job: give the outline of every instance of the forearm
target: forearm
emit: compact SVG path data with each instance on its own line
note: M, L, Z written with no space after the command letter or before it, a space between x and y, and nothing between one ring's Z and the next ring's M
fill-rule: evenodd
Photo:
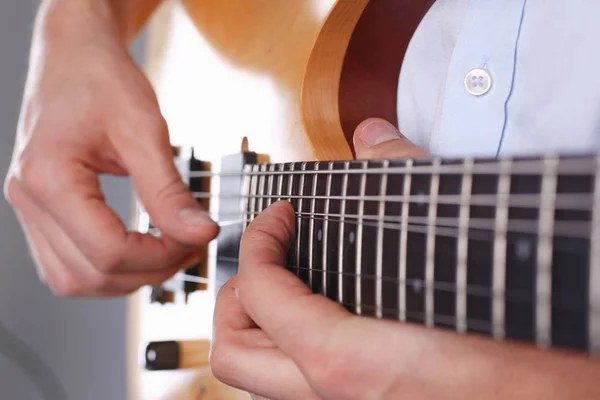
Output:
M43 0L38 20L37 25L44 28L44 32L51 34L57 34L79 28L84 29L91 25L96 26L100 25L110 33L115 35L126 45L131 43L156 9L164 0Z
M406 394L407 387L422 395L423 391L432 398L439 398L447 394L451 398L520 399L585 399L600 398L600 362L587 357L556 351L540 351L530 346L511 343L501 343L478 337L458 337L452 333L429 331L422 331L417 328L405 327L414 334L407 334L407 340L401 341L396 333L393 339L405 345L398 345L397 354L407 355L405 369L396 372L396 380L391 391L395 394ZM407 351L406 344L410 344L411 351Z

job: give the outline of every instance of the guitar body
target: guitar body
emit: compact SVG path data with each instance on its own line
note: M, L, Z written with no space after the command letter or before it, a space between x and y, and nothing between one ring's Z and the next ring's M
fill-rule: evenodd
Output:
M341 127L337 102L339 77L347 47L354 28L367 4L367 0L307 0L303 1L255 0L187 0L182 3L168 3L159 11L151 25L146 70L156 90L162 110L169 125L172 144L179 146L193 146L196 158L218 165L222 156L239 152L245 137L250 149L274 162L326 159L352 159L351 147ZM144 289L131 300L130 343L136 349L149 341L211 338L214 287L207 290L193 293L187 303L176 297L174 304L150 304L148 288ZM215 382L207 367L194 370L164 371L143 371L138 358L130 361L132 398L149 399L247 399L248 395L225 387ZM214 265L208 272L214 275Z

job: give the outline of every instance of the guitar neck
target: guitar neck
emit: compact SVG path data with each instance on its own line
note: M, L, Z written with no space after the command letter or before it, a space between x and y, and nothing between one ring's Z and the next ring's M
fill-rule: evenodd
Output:
M340 303L355 314L424 324L428 326L490 335L497 339L512 339L532 342L542 347L557 346L596 352L600 352L600 250L591 245L600 241L599 161L597 156L567 157L548 156L543 158L497 159L319 162L247 165L241 182L243 209L246 223L278 199L290 200L297 213L297 239L289 251L288 268L300 277L312 290Z

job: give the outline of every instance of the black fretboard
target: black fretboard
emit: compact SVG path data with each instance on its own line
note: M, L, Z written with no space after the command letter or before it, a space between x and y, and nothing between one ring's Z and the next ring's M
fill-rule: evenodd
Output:
M342 304L350 311L362 315L411 322L463 332L483 333L497 338L529 341L544 347L553 346L573 348L598 353L600 349L600 248L591 244L600 242L600 200L598 156L570 157L549 157L527 159L403 160L261 164L246 165L242 197L246 224L276 200L288 200L295 206L297 221L297 239L289 251L288 267L314 291Z

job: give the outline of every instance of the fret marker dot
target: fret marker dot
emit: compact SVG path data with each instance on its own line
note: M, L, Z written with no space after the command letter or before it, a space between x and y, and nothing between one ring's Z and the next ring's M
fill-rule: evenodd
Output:
M355 238L355 234L352 230L349 234L349 240L351 244L354 244L356 237Z
M423 198L418 200L417 203L419 206L425 206L427 203L425 199ZM418 196L426 196L426 193L422 190L417 193Z
M414 280L412 286L413 286L413 290L417 293L421 293L422 289L423 289L423 285L421 280Z
M520 239L516 242L515 247L515 252L516 256L520 261L524 261L528 260L531 256L532 251L532 247L530 241L526 239Z
M318 241L321 241L323 236L322 230L319 230L317 234L317 237Z

